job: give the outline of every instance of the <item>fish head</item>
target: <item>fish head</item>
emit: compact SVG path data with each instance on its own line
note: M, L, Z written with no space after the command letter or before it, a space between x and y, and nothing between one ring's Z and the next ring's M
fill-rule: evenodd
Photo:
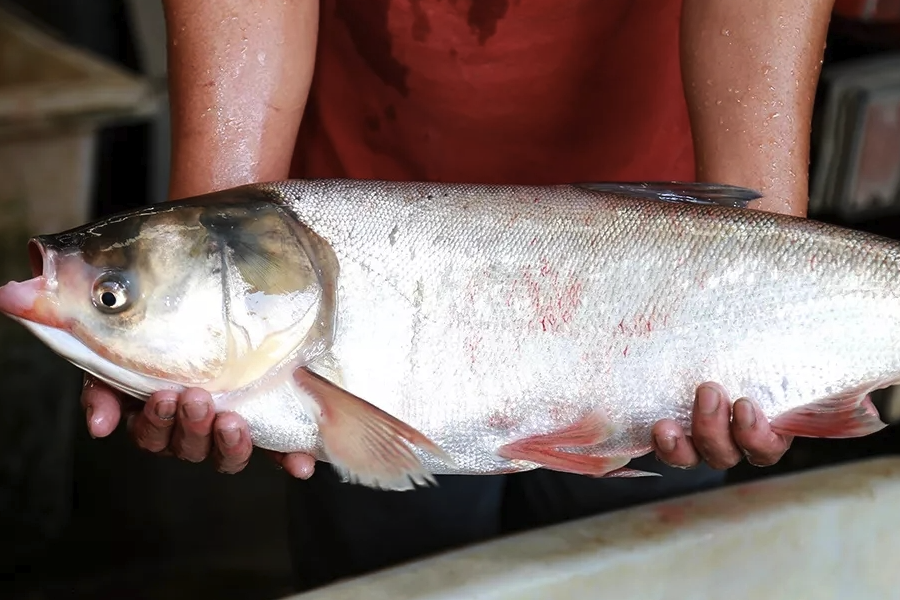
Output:
M157 390L201 386L213 393L231 391L257 381L278 366L296 356L302 365L327 347L334 317L329 292L327 257L317 264L315 256L323 256L322 244L276 202L247 193L207 195L191 201L167 203L125 213L59 234L34 237L28 245L33 278L0 287L0 311L18 321L64 358L127 393L143 398Z

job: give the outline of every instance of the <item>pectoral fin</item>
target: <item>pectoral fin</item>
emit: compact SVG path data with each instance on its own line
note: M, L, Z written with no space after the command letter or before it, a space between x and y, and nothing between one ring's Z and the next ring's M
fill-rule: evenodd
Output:
M362 399L336 386L306 369L301 368L294 372L294 379L317 423L327 459L347 481L381 489L408 490L417 485L436 484L433 475L425 469L408 444L415 446L434 455L452 465L452 460L436 445L417 430Z

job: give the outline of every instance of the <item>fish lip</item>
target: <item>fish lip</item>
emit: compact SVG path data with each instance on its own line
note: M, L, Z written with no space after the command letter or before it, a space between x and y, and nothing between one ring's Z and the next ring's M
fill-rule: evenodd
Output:
M47 289L45 277L38 276L21 282L11 281L0 287L0 312L16 319L22 319L32 321L38 321L36 308L40 295Z

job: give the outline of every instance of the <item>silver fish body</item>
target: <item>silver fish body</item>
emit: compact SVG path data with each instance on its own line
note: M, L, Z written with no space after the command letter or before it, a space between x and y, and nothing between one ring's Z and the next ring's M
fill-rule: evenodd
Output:
M417 456L431 473L500 473L538 467L532 462L500 459L495 452L504 444L569 426L580 416L599 408L614 425L613 435L599 444L573 451L602 456L638 456L651 451L650 429L659 419L674 418L689 431L694 389L705 380L721 383L733 398L753 398L769 418L828 399L864 393L900 380L900 250L896 242L807 220L736 208L655 201L575 187L518 187L346 181L298 181L266 186L305 224L332 247L339 264L336 335L331 350L309 368L422 432L455 460L455 466L418 449ZM315 422L289 394L278 390L231 405L250 423L256 445L282 451L305 451L322 448Z
M699 184L596 184L539 187L335 180L260 183L135 211L31 242L35 279L0 287L0 310L23 323L61 355L123 391L145 399L156 389L199 385L211 391L218 411L234 410L248 421L255 446L285 452L306 452L331 463L350 480L377 487L403 490L436 474L495 474L544 467L596 475L614 474L632 458L651 452L651 428L659 419L673 418L689 431L694 389L705 381L721 383L731 397L753 399L778 431L798 435L849 437L875 432L884 425L862 399L868 392L900 381L900 242L803 219L739 208L755 196L745 189Z

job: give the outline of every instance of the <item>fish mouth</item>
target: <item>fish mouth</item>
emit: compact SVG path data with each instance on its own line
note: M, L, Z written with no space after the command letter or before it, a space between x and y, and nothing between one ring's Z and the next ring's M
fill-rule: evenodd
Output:
M52 270L53 264L49 256L49 251L45 242L39 237L29 240L27 248L33 277L41 277L47 272Z
M11 281L0 287L0 312L16 319L35 322L54 327L61 327L53 311L53 306L48 297L56 286L54 252L41 237L31 238L28 244L29 261L33 277L22 282Z

